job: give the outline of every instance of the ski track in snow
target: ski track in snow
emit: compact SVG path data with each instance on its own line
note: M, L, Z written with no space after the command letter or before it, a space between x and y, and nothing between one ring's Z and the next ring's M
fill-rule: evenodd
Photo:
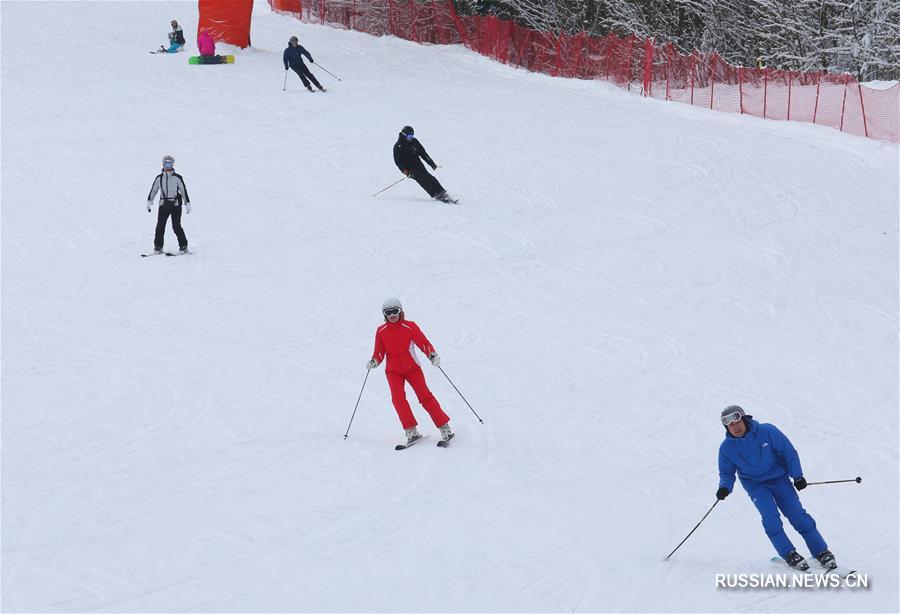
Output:
M188 55L151 55L174 16L191 33L198 17L191 3L5 3L3 49L2 401L3 611L88 612L185 611L699 611L893 612L898 610L897 249L898 148L816 127L721 114L640 98L604 83L556 79L493 63L460 47L429 46L303 24L255 3L252 49L236 50L233 66L188 66ZM871 574L868 591L723 591L714 587L715 573L771 572L771 551L751 502L739 487L668 562L660 562L711 505L717 483L718 411L731 402L780 427L796 443L809 481L863 477L862 484L809 487L801 497L839 559ZM396 294L442 354L444 370L485 421L480 424L447 380L420 356L429 384L459 434L447 450L436 448L437 430L407 391L427 441L399 453L392 448L403 437L381 368L370 374L347 440L342 438L362 382L383 298ZM190 190L194 211L182 218L194 256L140 259L151 246L157 211L145 212L144 198L163 154L173 154ZM436 204L410 180L370 197L398 177L389 151L402 125L411 124L439 167L436 175L461 205ZM285 84L280 53L292 33L343 82L312 68L329 92L308 94L291 71ZM60 73L46 36L95 59ZM96 55L96 27L106 36L102 55Z

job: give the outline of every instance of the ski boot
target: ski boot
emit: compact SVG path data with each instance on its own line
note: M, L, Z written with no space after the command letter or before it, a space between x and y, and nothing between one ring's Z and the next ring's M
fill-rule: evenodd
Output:
M444 203L450 204L454 204L458 203L458 200L451 197L446 190L434 195L434 198Z
M792 550L785 558L786 563L791 567L801 571L805 571L809 570L809 566L807 561L795 550Z
M163 252L163 248L161 247L157 248L155 246L153 252L156 254L162 254Z
M407 438L407 442L406 445L408 446L412 444L418 440L422 438L422 436L417 429L415 426L404 430Z
M452 431L449 423L439 427L440 432L442 441L448 441L454 437L454 433Z
M823 568L830 570L836 569L838 565L837 564L834 555L830 551L826 549L815 557Z

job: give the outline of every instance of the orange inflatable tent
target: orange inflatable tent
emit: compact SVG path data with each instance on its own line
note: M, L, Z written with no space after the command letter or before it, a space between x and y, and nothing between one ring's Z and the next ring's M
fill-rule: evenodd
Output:
M209 31L215 41L227 43L243 48L250 46L250 29L253 4L253 0L198 0L199 10L198 34L203 29Z
M270 4L274 10L279 11L297 13L302 12L302 0L270 0Z

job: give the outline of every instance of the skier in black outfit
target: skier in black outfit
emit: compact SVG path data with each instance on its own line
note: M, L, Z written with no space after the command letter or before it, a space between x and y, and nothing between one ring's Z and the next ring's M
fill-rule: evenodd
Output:
M185 210L189 215L191 206L188 194L182 176L174 171L174 157L166 155L162 160L163 167L161 173L155 178L148 196L147 205L147 211L150 212L158 191L161 197L159 204L157 225L155 230L154 249L155 253L162 253L164 244L164 238L167 221L171 215L172 226L178 240L180 252L188 252L188 241L181 225L182 202Z
M305 55L311 63L314 63L312 56L304 47L300 45L297 36L292 36L289 41L289 45L285 50L283 54L283 59L285 70L292 69L297 73L303 84L310 92L315 92L310 84L310 80L322 93L326 91L313 74L309 70L303 61L302 55Z
M434 171L437 166L420 143L415 137L413 128L409 126L404 126L399 134L398 139L393 148L393 154L395 163L402 173L415 180L431 197L444 202L454 202L437 179L426 170L421 160L425 160Z

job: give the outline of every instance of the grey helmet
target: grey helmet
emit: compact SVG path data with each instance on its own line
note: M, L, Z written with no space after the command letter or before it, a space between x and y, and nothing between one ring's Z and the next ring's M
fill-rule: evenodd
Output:
M173 164L174 166L175 158L170 155L165 155L162 159L162 163L164 166L168 163Z
M296 36L291 36L289 40L289 43L298 43L299 41L298 37Z
M720 420L725 427L734 422L748 417L743 408L737 405L731 405L723 409L720 416Z
M400 309L402 312L403 308L399 299L395 298L389 298L383 302L382 311L395 308Z

